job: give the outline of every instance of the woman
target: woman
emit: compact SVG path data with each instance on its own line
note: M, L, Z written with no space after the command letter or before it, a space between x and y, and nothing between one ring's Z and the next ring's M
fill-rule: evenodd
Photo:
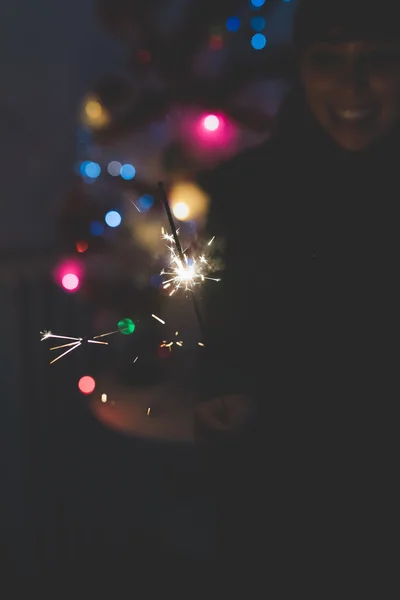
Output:
M226 240L224 281L208 290L209 359L202 368L209 377L206 401L197 409L196 426L201 441L212 441L212 455L222 510L220 558L228 564L268 564L270 576L276 567L287 584L301 572L308 582L315 581L315 569L323 574L328 567L342 574L364 550L389 549L393 522L385 523L395 493L390 467L394 455L393 416L400 389L397 378L400 287L397 281L400 259L397 219L399 196L398 171L400 143L400 43L396 20L397 2L384 0L374 8L359 0L305 0L300 3L295 21L294 38L299 61L299 82L284 104L273 140L232 160L202 181L214 199L209 231Z

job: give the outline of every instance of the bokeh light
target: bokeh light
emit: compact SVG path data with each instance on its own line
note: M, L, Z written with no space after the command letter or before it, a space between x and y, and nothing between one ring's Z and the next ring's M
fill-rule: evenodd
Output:
M75 273L66 273L62 278L61 283L64 289L71 292L76 291L77 291L79 287L80 281L78 277Z
M135 329L135 324L132 320L128 318L123 318L125 319L121 319L118 323L118 329L121 333L125 335L129 335L133 333Z
M112 161L108 164L107 169L107 170L110 175L115 177L120 175L121 170L122 166L120 162L116 161Z
M136 55L139 63L146 65L150 62L152 57L150 51L146 49L139 49Z
M190 212L190 210L188 206L185 202L179 202L175 204L174 204L172 208L173 213L175 217L179 220L184 221L189 218Z
M144 213L140 219L135 218L130 221L129 225L131 232L136 244L152 254L160 252L163 247L160 232L160 221L158 215L150 216L152 213Z
M220 126L220 122L219 118L215 115L209 115L204 118L203 123L204 128L208 131L212 132L216 131L219 127Z
M107 394L103 393L102 395L101 393L101 401L102 403L106 403L107 401Z
M253 36L251 41L252 47L256 50L262 50L265 46L267 42L265 35L261 33L258 33Z
M261 32L266 26L266 21L263 17L259 16L256 16L251 19L251 26L254 31Z
M76 243L76 248L77 252L82 253L84 253L88 248L88 242L84 241L79 241L77 242Z
M170 192L170 201L171 209L175 217L181 221L204 220L208 212L209 198L194 182L181 182L173 185Z
M240 26L240 22L239 18L235 16L232 16L227 19L226 24L226 28L231 32L235 32L239 30Z
M133 165L129 164L126 164L121 167L120 172L120 176L125 180L130 180L134 178L136 174L136 170Z
M81 377L78 383L78 387L81 393L87 395L91 394L94 390L96 386L96 383L94 379L90 376L85 376Z
M228 116L221 112L195 113L190 114L189 112L183 117L181 124L182 136L186 150L190 148L190 155L194 155L204 162L215 162L216 156L223 157L234 154L238 130Z
M265 4L265 0L250 0L250 4L254 7L257 8L259 8Z
M148 194L146 194L142 196L137 200L136 204L138 208L141 212L147 212L152 207L154 203L154 197Z
M100 176L101 171L101 167L97 163L90 161L85 161L81 166L81 173L85 176L90 178L91 179L95 179Z
M90 223L89 228L90 234L94 236L100 236L104 233L104 228L103 224L99 221L94 221Z
M121 224L122 220L122 218L120 214L116 211L109 211L105 216L105 221L108 226L112 228L116 228L117 227Z
M210 38L209 42L209 46L211 50L215 50L217 51L222 49L223 47L223 39L222 35L211 35Z
M102 111L102 107L100 103L96 100L88 100L85 107L85 111L89 118L95 120L101 117Z
M79 171L82 176L85 176L86 174L85 170L86 170L87 165L90 164L90 161L85 161L81 163L80 163L79 167Z
M84 272L82 263L77 257L70 259L63 259L53 268L53 277L56 283L62 287L65 291L73 293L79 290L81 284Z
M95 96L89 95L91 96L86 97L83 103L82 110L81 119L84 124L92 128L100 128L104 127L109 124L110 120L110 116L107 110L101 103L99 99Z

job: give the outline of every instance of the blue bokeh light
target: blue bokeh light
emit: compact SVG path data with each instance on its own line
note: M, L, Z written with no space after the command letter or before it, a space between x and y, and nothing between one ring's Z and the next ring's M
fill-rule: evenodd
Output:
M266 25L266 21L263 17L259 16L256 16L251 19L251 26L253 30L259 32L263 30L264 29Z
M85 170L86 170L87 165L91 164L90 163L90 161L85 161L81 163L80 163L78 167L79 169L80 174L83 176L87 175L86 174Z
M145 194L138 199L137 204L138 207L141 212L147 212L152 207L154 203L154 197L148 194Z
M265 4L265 0L250 0L251 5L256 8L259 8Z
M136 174L136 170L133 165L129 164L126 164L121 167L120 172L120 176L125 180L130 180L134 178Z
M113 228L117 227L121 224L122 220L122 218L120 214L116 211L109 211L105 216L105 221L108 226Z
M102 235L104 231L104 227L102 223L98 221L93 221L92 223L91 221L89 228L90 234L94 236L98 236Z
M229 17L226 22L226 28L231 32L235 32L239 30L240 26L240 21L238 17L232 16L233 17Z
M262 50L265 46L267 42L265 35L262 34L262 33L258 33L253 36L251 41L252 47L256 50Z
M82 165L81 168L81 172L86 176L92 179L96 179L100 175L101 171L101 169L100 165L94 162L89 161L85 161Z

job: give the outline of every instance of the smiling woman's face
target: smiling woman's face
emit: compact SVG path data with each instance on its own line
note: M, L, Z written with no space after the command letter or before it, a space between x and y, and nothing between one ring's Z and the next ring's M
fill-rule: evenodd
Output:
M366 150L390 132L400 120L400 43L386 42L349 41L316 42L307 48L301 60L300 73L308 104L314 116L331 138L344 149L354 151Z

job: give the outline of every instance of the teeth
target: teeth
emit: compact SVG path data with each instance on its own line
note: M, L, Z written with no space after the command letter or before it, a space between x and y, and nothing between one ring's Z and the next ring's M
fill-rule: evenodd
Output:
M360 120L365 118L371 114L372 110L368 109L360 110L350 109L346 109L348 110L338 110L337 113L341 118L348 120Z

